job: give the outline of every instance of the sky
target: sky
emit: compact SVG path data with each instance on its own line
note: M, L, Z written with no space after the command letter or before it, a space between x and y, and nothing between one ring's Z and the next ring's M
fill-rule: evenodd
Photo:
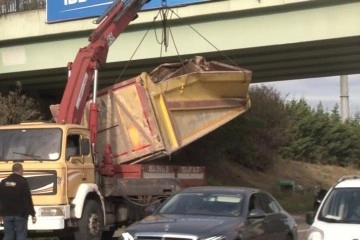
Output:
M314 78L308 79L294 80L262 83L259 84L262 85L272 86L280 92L281 96L286 97L287 100L297 99L304 98L311 107L315 107L321 102L323 106L326 111L331 111L336 103L339 105L339 111L341 114L340 85L340 76L335 76L333 77ZM360 112L360 73L355 75L348 75L348 82L349 104L350 114L352 115L355 113Z

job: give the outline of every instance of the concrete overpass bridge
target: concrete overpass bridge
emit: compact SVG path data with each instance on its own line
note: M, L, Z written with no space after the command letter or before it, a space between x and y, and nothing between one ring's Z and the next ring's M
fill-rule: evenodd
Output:
M163 45L159 44L162 32L161 16L154 19L159 10L141 11L138 18L134 21L109 49L108 62L100 71L100 83L105 86L134 76L144 71L149 71L161 63L179 61L197 55L205 56L207 60L216 60L229 63L228 59L243 67L253 71L253 82L263 82L355 74L360 73L360 0L221 0L174 8L168 13L169 45L166 52ZM96 25L92 24L92 19L87 19L57 23L47 24L45 10L32 10L34 11L0 15L0 91L6 92L14 88L16 81L20 81L29 95L41 99L47 103L59 102L67 77L67 63L75 58L78 49L88 44L87 38Z

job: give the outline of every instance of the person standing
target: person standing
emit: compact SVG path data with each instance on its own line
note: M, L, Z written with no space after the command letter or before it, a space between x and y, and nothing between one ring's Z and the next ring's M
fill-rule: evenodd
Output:
M6 178L1 181L0 186L0 215L2 219L4 226L4 236L3 240L25 240L27 236L28 228L28 218L30 214L32 217L32 222L36 224L36 217L30 190L29 185L25 177L23 177L23 166L19 163L15 163L12 167L12 173Z

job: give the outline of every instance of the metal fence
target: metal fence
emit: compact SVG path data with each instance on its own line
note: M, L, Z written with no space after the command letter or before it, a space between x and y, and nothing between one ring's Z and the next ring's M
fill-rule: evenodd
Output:
M46 0L0 0L0 15L17 12L28 11L38 9L42 9L46 7Z

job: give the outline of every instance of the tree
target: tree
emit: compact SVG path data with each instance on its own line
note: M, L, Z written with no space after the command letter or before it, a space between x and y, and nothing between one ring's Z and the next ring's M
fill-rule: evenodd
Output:
M309 149L313 146L313 140L311 132L312 130L311 126L315 123L311 116L312 112L311 108L304 99L296 100L294 99L285 103L285 108L287 119L284 128L286 143L284 146L280 147L279 151L284 158L296 160L301 161L307 158L309 153Z
M306 103L305 99L291 101L286 103L286 109L288 117L288 121L286 129L286 138L288 142L280 151L283 157L289 159L313 163L346 166L354 164L354 160L360 159L359 151L357 145L359 138L360 140L358 118L356 118L352 121L342 122L338 109L338 105L335 105L333 109L329 112L325 111L321 102L313 109Z
M41 119L41 115L38 103L33 99L27 96L21 92L22 88L20 83L17 83L15 90L9 92L8 94L4 95L0 93L0 108L2 109L2 113L0 116L0 125L11 124L16 124L24 121L39 120Z
M233 121L235 122L225 127L220 130L226 133L232 141L226 145L227 156L234 161L238 162L244 166L261 170L265 170L270 167L277 156L277 152L280 146L283 146L285 142L284 135L284 124L287 120L286 119L284 100L278 91L272 87L263 85L259 86L251 87L249 91L250 97L252 102L250 110Z

